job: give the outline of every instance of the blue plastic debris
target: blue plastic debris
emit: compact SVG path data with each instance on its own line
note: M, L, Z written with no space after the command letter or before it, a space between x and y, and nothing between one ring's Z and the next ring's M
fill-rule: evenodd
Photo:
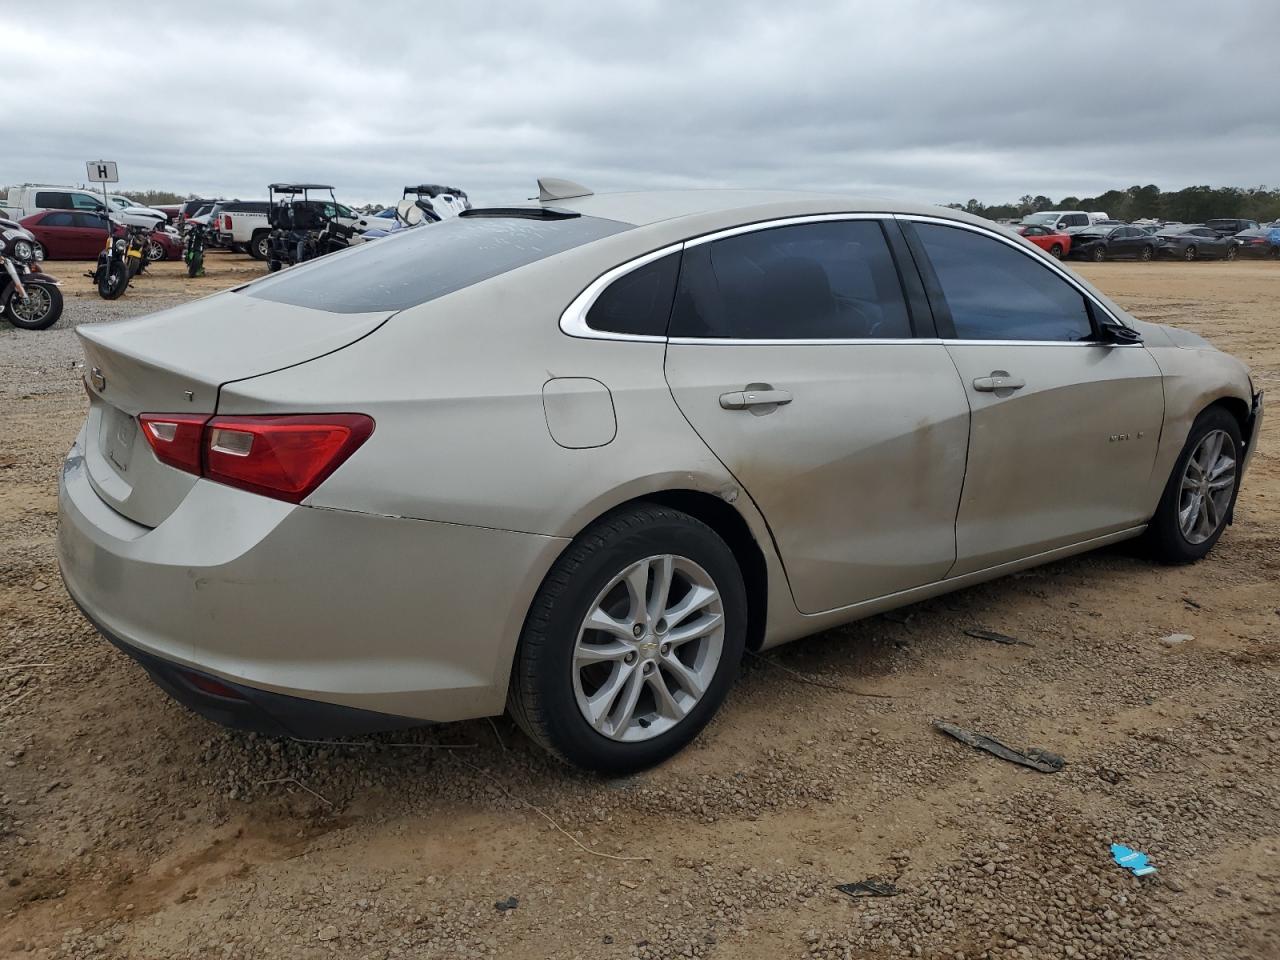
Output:
M1147 855L1120 844L1112 843L1111 852L1116 863L1120 866L1131 871L1134 876L1140 877L1155 873L1157 868L1150 864Z

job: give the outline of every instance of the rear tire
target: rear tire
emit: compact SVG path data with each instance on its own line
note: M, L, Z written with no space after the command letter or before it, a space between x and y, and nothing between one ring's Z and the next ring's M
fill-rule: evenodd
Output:
M1154 247L1147 245L1141 249L1139 257L1144 262L1149 262L1153 260L1154 256Z
M166 248L158 242L152 241L147 245L146 256L149 261L154 262L161 261L167 259L167 255Z
M1095 262L1104 262L1107 258L1106 250L1100 245L1091 250L1091 259Z
M1196 261L1198 257L1198 249L1193 245L1186 247L1183 253L1183 259L1188 262Z
M1204 557L1215 546L1232 514L1239 485L1239 460L1242 443L1239 422L1222 406L1212 406L1201 413L1194 422L1183 449L1174 466L1156 512L1147 529L1146 541L1154 557L1163 563L1180 564L1194 562ZM1227 497L1208 497L1201 487L1201 482L1210 485L1221 482L1228 475L1232 481ZM1222 438L1222 451L1206 465L1204 444L1211 437ZM1206 498L1210 500L1207 510L1201 511L1200 506ZM1188 529L1188 521L1204 520ZM1230 461L1229 473L1222 458Z
M515 657L508 697L508 712L532 740L569 763L602 773L621 774L653 766L677 753L705 727L722 703L737 674L745 644L747 606L743 578L732 551L712 529L688 514L657 504L642 503L605 516L576 538L552 567L530 607ZM587 625L593 616L613 628L601 629ZM587 715L598 710L594 723Z
M1228 247L1225 255L1225 259L1230 262L1236 260L1238 255L1238 249L1235 245Z
M261 260L267 260L269 255L270 241L270 236L268 231L262 231L253 236L247 248L249 253L254 259Z
M1063 247L1059 244L1055 243L1051 247L1049 251L1054 258L1060 260L1063 258L1064 252Z

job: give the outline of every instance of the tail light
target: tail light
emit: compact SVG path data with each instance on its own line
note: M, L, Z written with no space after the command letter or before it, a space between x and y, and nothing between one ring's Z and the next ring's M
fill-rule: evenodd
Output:
M224 215L223 220L223 229L229 232L232 230L231 219L230 215Z
M358 449L373 432L374 420L362 414L251 416L205 416L144 414L139 417L143 432L157 459L173 467L224 484L293 503L301 502Z

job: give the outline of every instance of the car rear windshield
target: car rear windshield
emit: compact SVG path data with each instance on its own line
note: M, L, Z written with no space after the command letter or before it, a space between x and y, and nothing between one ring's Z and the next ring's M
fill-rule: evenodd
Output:
M293 268L242 289L245 296L338 313L385 312L415 306L548 257L628 229L631 224L585 216L546 219L517 216L458 217L408 229Z

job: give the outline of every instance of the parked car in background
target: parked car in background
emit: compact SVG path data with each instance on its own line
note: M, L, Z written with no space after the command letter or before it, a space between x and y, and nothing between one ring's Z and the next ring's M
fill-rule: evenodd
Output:
M167 225L157 227L151 232L144 252L148 259L154 262L162 260L181 260L183 252L183 241L181 236L174 228Z
M216 214L212 219L217 236L217 245L248 252L257 259L263 260L267 259L267 243L270 232L268 216L270 205L268 201L226 201L219 205Z
M31 232L44 248L46 259L65 259L93 260L105 246L107 234L107 219L102 213L93 211L48 210L24 218L21 222L22 226Z
M221 202L220 199L193 199L185 201L181 206L178 221L180 227L196 215L206 213L215 204Z
M22 219L49 210L72 210L88 212L101 212L107 209L101 196L80 188L27 184L9 189L6 200L6 208L17 213L12 219Z
M1240 257L1253 259L1268 258L1272 259L1280 258L1280 228L1274 227L1260 227L1242 231L1234 236L1237 246L1237 252Z
M1067 255L1071 247L1071 237L1068 233L1054 230L1043 226L1028 224L1022 224L1013 228L1021 235L1034 244L1047 251L1056 258L1061 259Z
M169 219L168 213L158 208L142 205L123 195L115 195L109 194L107 198L114 211L128 211L131 215L148 214L154 217L158 223L167 223Z
M1227 525L1258 436L1263 406L1245 365L1192 333L1134 319L1057 262L988 222L955 210L799 193L718 190L594 195L580 184L543 183L544 203L472 211L131 322L80 326L90 409L60 474L58 556L67 591L93 624L177 699L220 723L306 739L509 713L533 740L569 762L616 774L650 766L681 750L712 720L751 651L1140 535L1155 558L1184 564L1208 555Z
M1093 221L1089 213L1082 211L1042 211L1024 216L1021 222L1026 225L1040 226L1060 232L1070 228L1089 226Z
M1221 236L1228 237L1233 236L1241 231L1258 228L1259 224L1256 220L1233 218L1207 219L1203 225Z
M1155 257L1158 244L1157 240L1140 228L1128 225L1109 225L1103 224L1078 229L1071 231L1071 246L1068 256L1077 259L1086 259L1098 262L1113 259L1134 259L1149 261Z
M1189 261L1200 259L1219 259L1232 260L1237 257L1238 247L1232 236L1223 236L1204 225L1193 225L1167 226L1156 236L1158 241L1157 256L1177 258Z

